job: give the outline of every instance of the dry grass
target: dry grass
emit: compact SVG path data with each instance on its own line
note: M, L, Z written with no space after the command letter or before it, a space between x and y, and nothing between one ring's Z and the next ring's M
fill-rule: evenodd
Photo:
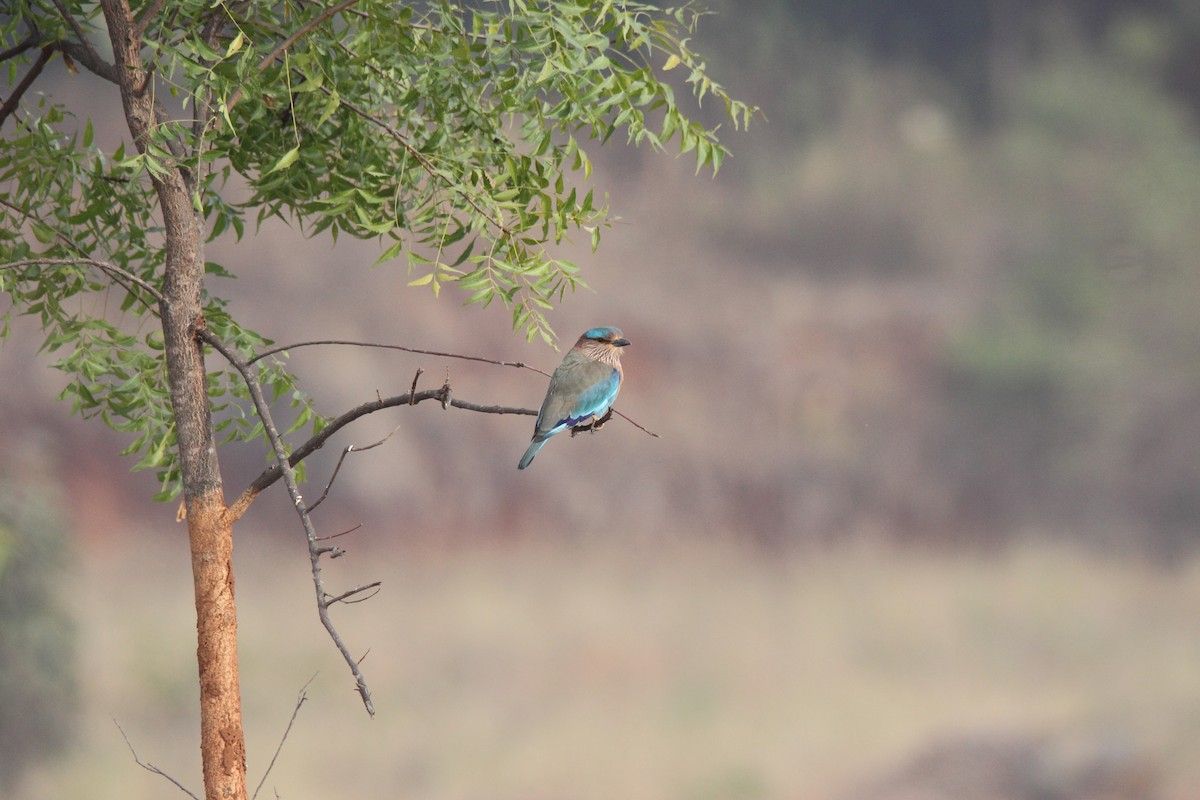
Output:
M298 688L319 671L263 797L399 797L431 800L813 798L834 796L945 734L985 731L1121 738L1160 766L1170 798L1193 797L1200 787L1200 682L1195 677L1200 644L1200 563L1165 572L1038 545L992 557L920 555L867 548L773 558L716 545L555 546L528 544L435 555L399 551L354 557L328 569L335 586L380 577L386 589L377 599L339 614L351 648L363 649L380 716L368 719L314 618L301 550L246 536L239 553L243 672L252 782L256 784L285 725ZM109 716L118 717L142 757L198 789L190 592L183 543L144 538L139 549L90 555L75 588L84 636L85 696L75 753L29 780L21 798L155 798L179 796L165 781L135 768Z

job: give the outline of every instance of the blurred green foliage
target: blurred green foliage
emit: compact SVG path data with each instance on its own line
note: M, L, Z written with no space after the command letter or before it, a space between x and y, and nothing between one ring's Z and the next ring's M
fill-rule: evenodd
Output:
M821 286L855 282L872 287L878 303L915 313L899 299L925 293L930 301L916 310L936 344L929 371L909 374L908 384L935 384L918 414L894 407L864 410L888 432L863 446L851 483L897 486L889 500L912 512L914 530L946 529L958 537L1036 527L1078 530L1091 537L1117 534L1167 556L1200 541L1200 319L1200 223L1200 6L1186 2L1075 2L1071 0L879 3L814 0L755 0L721 10L745 15L744 38L706 44L731 85L769 73L756 96L770 115L773 154L740 173L756 197L753 216L720 220L729 236L766 263L790 266ZM899 450L912 462L898 468L892 456ZM877 502L857 496L858 509ZM918 497L939 498L922 509Z
M75 632L71 618L59 599L67 552L66 535L49 493L10 483L0 488L0 710L0 790L6 792L16 783L24 769L61 751L67 742L77 708L75 649Z
M1032 511L1057 516L1137 516L1168 549L1200 529L1200 504L1183 515L1168 510L1177 495L1195 495L1200 486L1200 458L1182 457L1176 436L1191 442L1192 453L1200 452L1200 429L1191 421L1200 405L1200 315L1194 313L1200 282L1195 254L1200 250L1200 148L1193 119L1117 42L1094 47L1066 36L1066 43L1032 69L1013 95L1012 118L977 148L990 163L986 179L1004 195L997 197L1011 233L995 287L953 343L949 363L954 381L950 398L978 424L976 470L1022 475ZM997 453L1010 452L1016 441L1020 463L991 464Z
M156 122L136 148L99 119L78 119L63 96L39 91L20 96L41 68L36 57L77 46L104 50L106 20L97 4L71 0L65 3L18 2L0 21L0 39L14 119L0 147L0 292L12 301L0 311L0 341L17 315L38 317L56 367L72 378L62 395L76 412L131 435L135 469L156 469L161 485L158 500L173 499L181 489L176 437L155 292L166 269L154 179L178 173L210 240L245 236L247 223L277 218L294 223L306 234L347 235L379 243L378 265L404 261L411 286L462 289L466 304L501 305L511 310L513 330L556 346L546 313L583 282L576 264L558 255L558 246L575 235L596 248L609 219L606 201L593 193L589 149L620 135L632 144L689 155L700 170L718 171L727 154L715 128L693 120L688 106L722 107L721 122L744 129L758 110L728 95L689 44L700 13L687 6L664 10L633 2L472 4L445 0L415 5L363 0L350 8L308 4L226 6L201 0L174 3L171 15L148 14L138 33L154 97L183 106L183 117L156 108ZM219 434L236 441L265 439L241 380L232 370L213 370L208 388ZM203 317L210 330L249 361L268 340L231 315L228 285L213 279L205 284ZM270 402L290 402L298 427L318 433L326 423L278 356L260 367ZM205 272L214 279L234 277L235 266L206 261ZM119 297L119 313L103 302L98 313L86 298L109 296ZM241 185L252 193L243 203L230 198ZM107 77L88 58L79 65ZM664 76L679 75L678 94Z

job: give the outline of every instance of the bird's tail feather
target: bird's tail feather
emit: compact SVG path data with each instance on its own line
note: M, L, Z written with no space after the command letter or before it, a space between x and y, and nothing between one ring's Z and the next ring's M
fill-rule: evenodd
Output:
M529 466L529 465L545 443L545 440L534 439L530 444L521 459L518 465L518 469L522 470Z

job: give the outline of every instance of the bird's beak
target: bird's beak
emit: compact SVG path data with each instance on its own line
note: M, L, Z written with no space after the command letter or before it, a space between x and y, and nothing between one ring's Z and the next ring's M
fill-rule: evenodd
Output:
M628 339L622 338L618 338L612 342L612 345L618 347L624 347L630 345L631 343Z

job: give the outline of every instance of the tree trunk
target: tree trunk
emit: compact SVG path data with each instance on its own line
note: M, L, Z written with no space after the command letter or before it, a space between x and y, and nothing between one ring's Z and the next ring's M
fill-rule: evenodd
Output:
M245 754L237 660L237 624L232 565L232 524L225 503L208 398L202 346L196 336L196 329L203 325L201 291L203 287L203 220L192 206L192 183L183 164L165 164L167 172L151 175L162 213L166 238L161 313L167 371L175 425L190 543L197 617L202 759L206 800L245 800ZM145 152L148 137L162 120L155 104L151 77L143 65L136 24L127 0L100 0L113 48L126 121L139 152Z

